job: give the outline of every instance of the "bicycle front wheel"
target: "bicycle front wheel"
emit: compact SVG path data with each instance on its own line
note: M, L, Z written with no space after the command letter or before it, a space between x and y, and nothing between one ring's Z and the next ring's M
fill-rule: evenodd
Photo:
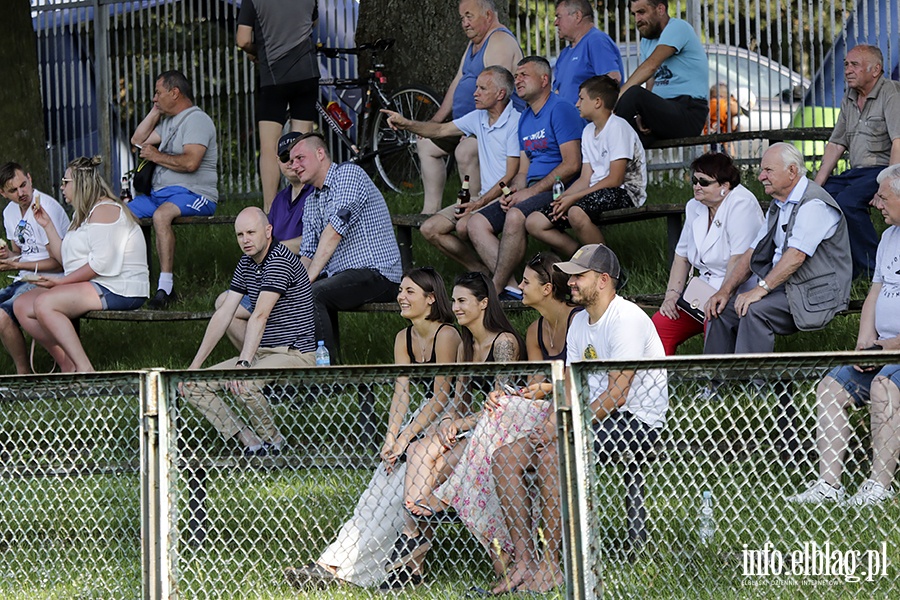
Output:
M422 195L423 191L420 162L417 151L417 136L407 131L394 131L388 126L386 116L379 111L374 124L373 139L373 149L375 153L375 165L380 176L387 186L399 193ZM438 95L429 87L421 85L409 85L402 88L392 95L392 106L384 107L395 111L412 120L427 121L435 114L440 106Z

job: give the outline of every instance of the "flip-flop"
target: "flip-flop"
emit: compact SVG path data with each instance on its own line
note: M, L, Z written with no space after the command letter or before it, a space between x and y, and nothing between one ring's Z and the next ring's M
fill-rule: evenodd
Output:
M438 510L424 503L424 499L420 499L414 502L414 505L430 513L429 515L421 515L414 513L410 508L405 507L406 512L415 520L434 524L445 524L460 523L461 521L456 510L451 507L442 510Z

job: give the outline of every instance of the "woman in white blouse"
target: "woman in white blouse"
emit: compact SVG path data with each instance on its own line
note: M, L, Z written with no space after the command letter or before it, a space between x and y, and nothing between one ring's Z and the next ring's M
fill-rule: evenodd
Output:
M695 269L698 277L716 290L721 286L727 272L752 244L764 221L763 213L755 196L740 183L740 173L730 157L721 153L706 153L695 160L691 166L694 196L685 207L685 220L671 269L664 301L652 320L661 338L667 355L674 354L679 344L693 336L704 332L705 322L700 322L689 316L676 305ZM755 284L754 277L741 288L742 292Z
M14 311L21 326L48 351L64 372L86 372L94 370L83 348L71 320L93 310L133 310L142 306L149 294L149 277L145 240L139 225L130 212L118 199L99 172L100 158L82 157L70 162L60 185L66 201L74 208L70 229L61 240L41 206L33 206L35 218L47 231L49 253L63 265L64 275L60 277L39 277L35 283L39 287L20 296L14 304Z

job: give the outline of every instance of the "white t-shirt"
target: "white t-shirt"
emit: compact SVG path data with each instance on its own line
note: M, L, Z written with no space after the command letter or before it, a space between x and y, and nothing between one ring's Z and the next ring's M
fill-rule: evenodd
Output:
M21 255L19 261L24 262L36 262L50 257L47 247L48 239L46 232L35 220L31 204L22 216L20 205L14 202L9 202L3 211L3 218L6 237L19 248ZM70 219L62 206L52 197L34 189L32 204L35 198L40 198L41 206L50 218L60 238L64 237L70 225ZM34 271L22 269L19 275ZM24 225L20 227L19 223L24 221Z
M567 335L567 365L591 359L622 361L643 358L665 358L665 353L661 340L650 318L635 304L617 295L597 323L590 324L588 311L582 311L574 316ZM636 370L624 405L619 409L632 414L650 427L659 428L664 427L668 405L668 390L667 371L663 369ZM608 388L608 372L600 371L588 376L590 401L594 400Z
M875 327L879 339L887 339L900 336L900 227L891 225L883 234L877 250L875 272L873 276L873 282L882 284L875 308Z
M598 133L593 122L587 124L582 134L582 144L583 162L591 165L592 171L590 186L609 176L611 161L623 159L628 160L623 186L636 207L643 205L646 199L646 190L647 178L645 153L637 133L624 119L612 114L603 129Z

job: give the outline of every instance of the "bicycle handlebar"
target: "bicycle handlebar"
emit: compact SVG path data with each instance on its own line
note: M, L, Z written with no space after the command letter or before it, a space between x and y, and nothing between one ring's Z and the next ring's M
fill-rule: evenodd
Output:
M361 44L353 48L340 48L326 47L320 44L316 46L318 52L330 58L335 58L341 55L359 55L365 52L368 52L374 55L385 51L393 46L396 41L392 38L386 38L384 39L378 39L373 42Z

